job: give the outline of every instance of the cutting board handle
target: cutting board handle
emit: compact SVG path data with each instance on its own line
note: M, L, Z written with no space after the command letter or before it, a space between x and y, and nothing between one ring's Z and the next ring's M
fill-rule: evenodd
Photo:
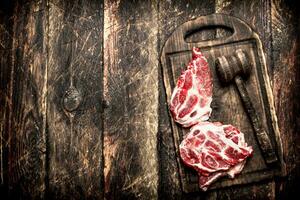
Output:
M213 15L203 16L194 19L183 24L172 34L173 40L179 40L180 43L185 43L190 47L188 48L195 46L199 47L206 46L210 46L239 41L244 40L242 39L247 39L252 36L252 31L250 27L239 19L235 17L223 14L211 14ZM205 30L205 28L212 28L210 27L217 28L228 28L234 32L230 36L217 38L212 40L205 40L194 42L187 42L185 39L188 35L194 32Z

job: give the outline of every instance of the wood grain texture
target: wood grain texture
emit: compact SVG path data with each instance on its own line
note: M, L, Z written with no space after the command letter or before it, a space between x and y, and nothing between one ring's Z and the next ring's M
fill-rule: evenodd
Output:
M76 199L102 199L104 195L108 199L129 198L154 199L289 199L299 194L300 164L299 130L300 118L300 67L299 9L292 0L259 0L243 1L235 0L139 1L91 0L87 1L53 0L18 0L14 1L0 0L0 196L21 199L41 199L45 198ZM167 106L162 74L158 62L159 53L165 41L179 25L195 17L212 13L226 13L240 18L245 21L259 34L262 41L270 77L273 77L272 86L284 150L284 158L287 164L287 177L258 183L224 189L215 192L184 194L180 185L174 144ZM208 30L191 35L187 40L211 39L230 34L223 30ZM65 101L66 91L78 91L79 96L73 93ZM103 169L105 174L105 183L103 177Z
M287 165L287 178L277 181L276 190L276 197L280 199L286 199L293 198L299 194L298 188L300 177L300 149L299 145L300 139L299 134L300 98L299 94L300 76L300 64L299 60L300 50L300 39L299 34L300 28L299 7L295 6L292 1L273 0L271 9L272 19L272 38L274 71L273 72L273 90L276 108L278 115L280 131L283 143L284 155Z
M259 34L260 37L263 44L264 53L266 54L266 61L269 71L272 70L271 51L272 51L271 46L272 39L271 26L271 0L253 0L249 1L229 0L216 0L216 13L222 13L227 14L238 17L246 22L255 32ZM269 74L272 76L272 73Z
M80 199L101 198L103 194L103 185L102 176L103 172L102 147L102 88L103 64L102 60L103 26L103 3L100 1L64 1L54 0L49 2L49 29L48 33L49 43L48 69L47 112L47 127L49 138L49 188L46 195L50 198L69 199ZM79 96L71 92L77 92ZM64 99L68 95L68 100Z
M157 198L158 171L157 156L157 132L158 110L158 70L157 33L158 29L157 18L157 1L114 1L106 0L104 6L104 60L105 71L104 76L104 97L108 105L104 113L104 151L105 167L104 171L105 179L105 197L108 199L153 199Z
M263 44L263 48L265 55L267 68L269 69L268 75L272 77L272 73L269 71L272 69L271 60L271 24L270 7L271 3L269 0L267 1L253 0L255 1L242 1L244 2L236 1L230 1L218 0L216 4L216 9L218 13L223 13L232 15L238 17L246 22L252 27L254 31L258 33L260 37ZM259 184L253 184L249 186L243 187L240 190L241 196L248 196L249 198L254 197L257 193L242 194L244 193L248 193L248 191L255 190L256 187L264 188L265 192L262 194L261 198L268 199L274 199L275 195L275 185L273 181L268 182L264 182ZM238 189L231 189L218 192L218 196L222 196L223 197L232 195L229 193Z
M45 155L46 148L45 137L45 118L46 114L45 105L46 65L47 67L46 59L47 58L45 41L43 36L46 29L45 19L48 14L43 10L46 5L44 1L30 2L20 2L14 3L13 19L10 25L12 26L12 34L8 28L7 32L12 44L10 49L11 55L7 57L12 61L7 63L6 73L10 72L10 80L9 87L5 93L6 105L9 107L8 112L10 112L6 122L6 128L2 133L6 134L4 143L7 150L7 163L6 180L8 187L8 194L9 198L23 198L38 199L44 197L46 172L45 169L46 162Z
M8 158L8 133L10 129L11 108L11 89L10 91L12 80L11 74L12 68L12 46L13 30L12 26L13 22L13 4L9 4L9 2L5 1L0 3L0 194L8 195Z

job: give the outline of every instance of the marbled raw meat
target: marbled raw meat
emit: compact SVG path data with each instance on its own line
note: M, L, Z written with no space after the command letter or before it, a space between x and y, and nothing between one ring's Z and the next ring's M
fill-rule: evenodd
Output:
M212 110L210 106L212 99L212 78L209 66L207 60L198 48L193 48L192 53L192 59L189 63L186 70L182 72L173 91L169 107L173 117L173 119L184 127L189 127L199 122L208 120Z
M180 154L181 158L185 164L195 169L199 175L199 185L202 190L206 190L209 185L220 177L227 175L232 178L242 170L245 163L246 158L252 155L252 147L247 145L244 138L244 134L240 132L237 128L231 125L223 125L218 122L213 123L211 122L199 122L198 124L193 126L180 145Z

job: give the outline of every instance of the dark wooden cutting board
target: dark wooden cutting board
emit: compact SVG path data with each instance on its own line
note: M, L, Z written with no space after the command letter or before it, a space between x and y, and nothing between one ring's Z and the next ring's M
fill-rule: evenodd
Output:
M234 185L250 183L272 178L275 175L283 176L285 174L280 137L268 73L261 42L258 35L245 23L237 18L226 15L216 14L207 16L203 16L187 22L178 27L167 40L161 52L161 64L163 71L165 91L167 95L168 104L181 71L186 69L187 64L191 59L191 53L192 47L199 47L206 57L209 63L213 77L213 90L212 115L208 121L219 121L225 124L231 124L239 128L245 135L246 142L253 147L254 151L253 157L249 158L242 173L235 178L231 179L225 177L212 184L209 189L215 189ZM262 123L263 127L268 133L279 160L276 164L270 165L266 164L254 133L252 125L246 113L236 88L234 84L224 86L219 82L214 65L215 59L220 56L225 56L233 54L237 49L241 49L249 53L253 67L250 76L245 81L246 88ZM175 123L170 115L169 115L177 156L178 167L182 188L184 192L192 192L199 191L197 173L184 165L179 156L179 145L184 135L187 134L188 130ZM208 31L209 38L198 41L194 40L192 36L204 31Z

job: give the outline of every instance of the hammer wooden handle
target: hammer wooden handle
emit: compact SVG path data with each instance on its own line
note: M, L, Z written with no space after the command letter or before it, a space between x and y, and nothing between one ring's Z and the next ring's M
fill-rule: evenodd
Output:
M271 141L268 135L264 129L262 127L261 122L253 106L248 93L246 89L243 81L241 77L237 75L234 79L245 108L248 115L249 116L253 126L258 141L264 157L266 162L269 164L277 161L277 158L274 150L272 146Z

